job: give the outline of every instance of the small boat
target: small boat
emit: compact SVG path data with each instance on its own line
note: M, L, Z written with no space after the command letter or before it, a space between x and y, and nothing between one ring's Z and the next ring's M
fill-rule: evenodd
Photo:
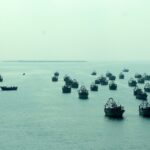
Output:
M72 82L73 82L71 78L70 77L66 75L64 78L65 84L71 86L72 86Z
M95 75L93 76L97 75L96 71L94 71L90 74L93 75Z
M124 67L123 72L129 72L129 69L125 68Z
M112 73L108 72L106 73L106 77L110 78L108 77L112 76Z
M147 75L146 72L143 76L144 79L149 81L150 79L150 75Z
M113 82L112 81L109 85L109 89L112 90L117 90L117 84Z
M150 83L146 83L144 87L145 92L150 92Z
M88 91L85 86L81 86L79 90L78 89L79 99L88 99L89 92Z
M148 97L147 93L144 92L140 89L135 92L136 99L143 100L147 100L147 95Z
M101 76L100 79L100 84L103 85L108 85L108 81L106 77Z
M55 72L54 75L55 76L59 76L59 72Z
M124 107L119 104L116 103L113 99L114 98L109 98L109 99L105 105L104 108L105 116L111 117L114 118L122 118L124 111L125 113Z
M16 86L1 86L1 90L4 91L10 91L17 90L19 88Z
M137 84L136 80L135 80L132 78L130 78L129 82L128 80L128 85L131 87L135 87Z
M138 83L143 84L145 83L145 79L142 77L140 78L138 78L137 81Z
M116 78L116 76L112 75L108 77L110 79L108 80L114 81Z
M98 78L95 80L95 84L101 84L100 78Z
M58 77L57 76L53 76L52 79L53 82L57 82L58 81Z
M143 90L141 89L137 86L136 86L133 91L133 95L135 96Z
M147 101L143 101L139 106L139 115L143 116L144 117L150 117L150 105Z
M97 85L93 83L92 83L90 87L91 91L98 91L98 85Z
M120 73L119 75L119 79L124 79L124 77L125 77L123 73Z
M3 78L0 74L0 82L3 82Z
M25 76L27 74L24 73L21 75Z
M138 73L136 73L135 76L135 78L142 78L142 75Z
M71 86L73 87L71 88L78 88L79 86L79 84L77 80L75 79L73 79L72 82Z
M62 87L62 93L71 93L71 86L65 85Z

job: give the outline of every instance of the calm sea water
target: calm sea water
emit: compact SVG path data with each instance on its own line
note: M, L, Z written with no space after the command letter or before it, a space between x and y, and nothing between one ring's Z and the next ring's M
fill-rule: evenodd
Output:
M150 63L109 63L95 62L73 63L8 63L4 62L0 64L0 72L4 78L4 82L0 85L16 85L20 88L15 92L0 92L0 150L78 150L149 150L150 146L149 138L150 140L150 119L143 118L138 115L138 106L141 101L134 99L132 88L128 87L127 81L131 77L133 77L136 72L142 73L146 72L150 74ZM121 80L117 79L118 89L117 91L110 91L107 86L99 86L99 92L90 92L89 96L89 100L79 100L78 97L77 90L72 90L72 93L64 96L61 92L62 85L64 84L63 79L64 75L67 74L76 79L83 85L85 85L89 88L90 84L94 81L96 77L89 74L94 70L98 71L98 75L106 74L106 71L110 71L117 76L124 67L129 68L130 72L125 74L125 80ZM124 119L120 120L109 119L104 116L104 105L109 97L113 97L115 100L120 102L125 108ZM60 72L59 82L55 83L51 83L51 77L56 70ZM26 72L26 76L22 76L22 72Z

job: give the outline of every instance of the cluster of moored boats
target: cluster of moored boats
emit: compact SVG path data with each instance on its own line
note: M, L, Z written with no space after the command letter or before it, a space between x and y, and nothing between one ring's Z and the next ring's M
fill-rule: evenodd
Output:
M147 100L148 94L147 96L147 92L150 92L150 83L146 83L144 87L144 91L136 85L139 83L140 84L144 84L145 82L150 80L150 75L144 74L145 75L138 74L136 73L134 77L129 79L128 84L130 87L134 87L133 91L133 95L137 98L135 99L143 100L139 107L139 114L146 117L150 117L150 105ZM112 90L117 90L117 84L115 83L116 77L116 76L109 72L107 72L105 76L101 76L95 79L95 80L90 86L90 90L93 91L98 91L98 84L103 85L101 86L108 85L109 85L109 89ZM105 115L109 117L118 118L122 117L125 110L123 106L119 104L116 103L113 99L114 98L109 98L109 99L105 105L104 108ZM63 87L62 88L62 93L71 93L72 88L76 88L76 90L79 86L79 84L77 80L76 79L72 79L70 76L66 75L64 77L64 81L65 83ZM88 99L89 93L88 89L85 86L81 85L78 91L78 95L79 99ZM129 69L123 69L121 73L120 73L118 77L119 79L123 79L125 78L125 74L123 73L129 72ZM53 78L52 76L52 81L55 82L59 81L58 80L59 73L57 72L55 72ZM92 76L96 76L97 74L96 70L91 73Z

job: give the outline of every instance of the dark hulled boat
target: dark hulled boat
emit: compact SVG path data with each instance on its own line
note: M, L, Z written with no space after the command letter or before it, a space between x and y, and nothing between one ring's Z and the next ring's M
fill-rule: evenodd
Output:
M71 87L67 85L64 85L62 88L62 93L71 93Z
M108 81L106 77L102 76L101 76L99 80L100 80L100 84L103 85L108 85Z
M129 72L129 69L125 68L124 67L123 72Z
M116 78L116 76L112 75L108 77L110 79L108 80L114 81Z
M131 87L135 87L137 84L136 80L135 80L132 78L130 78L129 82L128 80L128 85Z
M53 76L52 79L53 82L57 82L58 81L58 77L57 76Z
M3 82L3 78L0 74L0 82Z
M123 73L120 73L119 75L119 79L124 79L124 77L125 77Z
M78 89L79 99L88 99L89 92L88 91L85 86L81 86L79 90Z
M1 90L4 91L10 91L17 90L19 88L16 86L1 86Z
M139 106L139 115L143 116L144 117L150 117L150 104L146 101L142 102Z
M138 78L137 81L138 83L143 84L145 83L145 79L142 77L140 78Z
M116 103L113 99L114 98L109 98L109 99L105 105L104 108L105 116L111 117L114 118L122 118L124 111L125 113L124 107Z
M95 80L95 84L100 84L101 83L100 78L98 78Z
M59 72L55 72L54 75L55 76L59 77L57 76L59 76Z
M143 92L142 89L141 89L137 87L135 87L134 92L135 97L136 95L136 99L143 100L147 100L147 95L148 97L147 93Z
M146 72L143 76L144 79L146 80L150 80L150 75L147 75Z
M117 84L113 82L112 81L109 85L109 89L112 90L117 90Z
M141 78L143 76L141 74L137 73L135 74L135 78Z
M98 91L98 85L97 85L93 83L90 85L91 92L92 91Z
M78 88L79 86L79 84L77 80L75 79L73 79L72 82L71 86L73 87L71 88Z
M106 77L110 78L108 77L112 76L112 73L108 72L106 73Z
M150 83L146 83L144 87L144 91L146 92L150 92Z
M96 73L98 72L94 71L90 74L93 75L94 75L94 76L98 74Z

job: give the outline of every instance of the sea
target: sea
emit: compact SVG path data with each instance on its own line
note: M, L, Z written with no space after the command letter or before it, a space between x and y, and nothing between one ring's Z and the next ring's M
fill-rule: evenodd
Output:
M144 74L145 73L150 74L150 62L95 62L89 61L91 62L0 62L0 73L3 77L4 81L0 83L1 86L18 86L18 91L0 91L0 150L150 150L150 119L139 116L138 108L142 101L136 99L133 95L133 88L128 86L128 80L136 73ZM67 74L73 79L78 79L80 86L85 85L89 91L89 100L80 100L78 97L78 89L72 89L71 94L62 94L62 87L64 84L63 77ZM105 75L108 70L117 76L116 82L119 88L115 91L110 91L108 87L99 85L99 92L90 92L90 84L95 81L96 78L102 75ZM112 119L105 117L104 110L104 105L111 96L114 100L124 106L125 110L123 119ZM118 79L118 75L124 68L128 68L130 73L125 73L125 79L123 80ZM56 70L60 73L58 82L52 82L51 79ZM91 74L94 70L97 72L97 76L91 76ZM143 88L145 86L139 83L139 87ZM148 93L148 100L150 99L150 95ZM26 72L25 76L21 75Z

